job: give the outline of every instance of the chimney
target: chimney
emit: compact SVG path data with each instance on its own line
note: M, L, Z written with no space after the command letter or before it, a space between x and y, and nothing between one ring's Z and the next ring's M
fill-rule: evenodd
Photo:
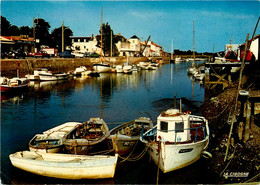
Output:
M119 34L118 32L118 36L121 36L120 32Z
M92 41L94 37L94 36L92 33L91 38Z

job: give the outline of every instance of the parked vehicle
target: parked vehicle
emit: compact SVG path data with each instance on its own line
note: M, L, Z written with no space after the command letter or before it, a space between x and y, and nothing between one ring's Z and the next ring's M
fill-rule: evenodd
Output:
M42 51L46 51L46 53L47 53L52 57L56 57L58 54L58 49L56 48L42 48Z
M85 53L78 51L73 51L71 54L75 56L75 58L84 58L85 57Z
M39 57L44 58L45 57L50 58L50 55L45 51L41 51L43 50L39 51L35 53L34 52L34 57Z
M8 57L6 53L1 51L1 59L5 59L4 58Z
M94 58L99 58L100 56L100 55L94 52L95 53L90 53L85 56L85 57Z
M59 53L59 57L62 58L75 58L75 55L71 54L69 51L66 51Z
M23 51L19 50L14 50L16 51L9 52L7 55L8 58L15 58L13 59L23 58L23 60L26 56L26 55Z

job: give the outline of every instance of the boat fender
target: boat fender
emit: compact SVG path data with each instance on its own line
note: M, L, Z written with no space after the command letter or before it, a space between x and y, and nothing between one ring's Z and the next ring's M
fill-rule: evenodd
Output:
M209 159L207 158L212 158L212 154L206 151L203 151L202 154L203 157Z

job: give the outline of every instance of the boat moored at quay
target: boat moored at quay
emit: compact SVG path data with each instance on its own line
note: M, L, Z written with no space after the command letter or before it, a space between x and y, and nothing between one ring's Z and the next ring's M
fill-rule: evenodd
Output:
M154 127L143 134L139 139L148 147L149 147L148 151L152 159L157 166L165 173L173 171L187 166L193 163L199 159L203 153L207 148L209 141L209 133L208 122L204 117L192 115L188 113L183 113L177 109L169 109L159 115L157 119L157 123Z

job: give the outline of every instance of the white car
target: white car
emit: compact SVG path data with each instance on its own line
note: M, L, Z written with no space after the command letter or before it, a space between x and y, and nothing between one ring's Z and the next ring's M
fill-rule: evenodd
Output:
M85 53L78 51L74 51L70 53L73 55L75 55L75 58L83 58L85 54Z

